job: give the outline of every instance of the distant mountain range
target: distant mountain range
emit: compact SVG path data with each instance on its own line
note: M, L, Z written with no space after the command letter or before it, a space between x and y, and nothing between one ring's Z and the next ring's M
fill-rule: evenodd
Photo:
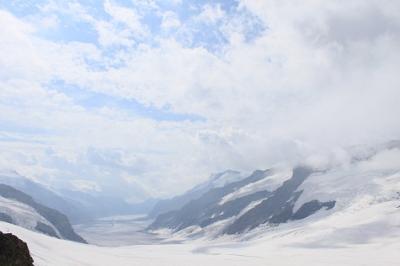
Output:
M79 242L86 243L84 239L75 233L67 217L67 216L56 210L45 206L37 202L30 196L10 186L4 184L0 184L0 220L11 223L36 231L55 237Z
M0 220L20 224L28 228L58 237L74 239L73 233L68 232L63 235L64 229L71 230L67 217L74 223L106 216L143 213L147 213L154 221L148 226L148 230L155 231L162 229L191 234L209 234L214 236L226 234L242 234L260 227L271 227L284 223L293 222L309 218L329 215L349 206L360 197L374 197L383 191L387 191L384 197L398 197L400 191L394 191L396 187L387 186L390 182L375 178L397 173L400 168L398 160L400 149L400 142L394 141L374 147L351 147L348 152L348 162L321 167L303 166L257 170L250 174L246 175L234 170L228 170L211 176L208 181L196 186L185 193L170 199L158 200L153 199L137 204L130 204L121 198L68 190L54 191L14 172L0 172L0 182L3 195L0 204L3 210L10 206L27 216L15 216L16 211L0 211ZM33 222L27 222L29 215L34 217ZM60 224L67 224L63 230ZM61 212L67 216L63 218Z
M152 209L149 213L149 216L154 218L161 214L180 209L189 202L198 198L202 195L209 190L217 187L221 187L229 183L243 178L240 172L232 170L226 170L226 171L212 175L209 180L196 186L183 194L169 199L159 200Z
M396 190L396 186L391 187L389 182L380 180L381 176L398 173L400 169L400 146L397 140L371 148L361 147L351 147L348 152L349 158L347 163L335 164L321 168L303 165L292 168L275 168L264 170L256 170L251 175L232 180L221 186L212 186L212 180L192 189L180 196L167 200L160 201L150 213L154 220L148 229L154 231L161 229L169 229L173 232L182 232L190 235L203 234L219 235L228 234L241 234L262 226L271 227L284 223L293 222L304 219L319 213L316 217L329 215L345 208L349 208L361 197L370 198L385 192L381 197L385 198L397 198L400 192Z
M79 223L88 221L96 218L114 215L131 214L146 213L153 207L156 202L156 199L149 199L143 202L133 204L126 202L122 197L102 195L101 193L89 193L65 189L55 191L41 184L23 176L14 171L4 171L0 171L0 184L5 184L13 187L31 196L37 202L59 211L63 213L70 219L72 223Z
M77 202L73 200L69 200L65 198L58 193L53 191L41 184L27 178L21 175L14 171L0 171L0 184L4 184L8 185L25 193L29 195L38 203L43 204L51 208L58 210L68 216L71 221L79 221L89 219L90 217L87 212L80 207Z
M152 230L163 228L167 228L179 231L192 226L197 226L204 228L218 222L230 220L224 227L221 233L233 234L240 233L256 227L261 224L267 223L279 224L287 221L305 218L314 213L322 208L330 209L335 206L335 201L321 202L317 200L312 200L303 204L296 212L293 211L294 205L301 194L301 191L295 191L314 170L306 167L296 167L290 175L287 170L280 172L276 170L258 170L254 172L249 176L241 180L229 183L221 187L216 187L206 186L207 190L201 190L202 194L198 197L197 190L192 190L182 195L187 199L191 196L192 199L178 209L160 214L148 228ZM277 179L283 183L276 187ZM288 180L284 180L287 176Z

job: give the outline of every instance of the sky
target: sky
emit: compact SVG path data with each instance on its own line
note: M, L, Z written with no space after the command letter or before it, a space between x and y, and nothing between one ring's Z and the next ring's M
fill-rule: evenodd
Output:
M179 193L208 178L209 174L231 169L247 172L283 163L293 165L306 161L341 160L346 159L346 146L370 145L400 138L400 2L393 0L310 1L290 0L194 0L140 0L10 1L0 0L0 169L13 170L53 187L122 195L132 201L139 201L149 197L165 197Z

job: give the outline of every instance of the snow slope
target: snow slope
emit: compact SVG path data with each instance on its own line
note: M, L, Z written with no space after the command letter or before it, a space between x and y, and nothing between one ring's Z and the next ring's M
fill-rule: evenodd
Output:
M314 266L326 265L357 266L374 266L378 265L399 266L400 253L400 172L396 170L396 164L386 165L384 169L378 169L376 164L379 160L387 162L389 157L397 159L397 151L390 151L390 156L376 157L355 166L335 171L313 176L303 184L300 189L304 189L304 198L299 200L307 201L308 195L330 193L337 198L339 207L326 211L321 211L302 220L288 222L277 226L263 225L245 234L232 236L227 235L211 240L204 237L196 240L181 240L179 235L172 235L168 241L179 240L176 244L135 245L118 247L101 247L52 238L11 224L0 222L0 231L13 233L23 240L26 241L37 266L101 265L182 266L212 265L225 266L231 265L256 266L260 265L289 266L297 265ZM356 169L359 174L351 177Z
M191 201L199 198L211 189L223 187L231 183L239 181L245 177L242 173L232 170L226 170L226 171L219 173L211 175L209 179L205 182L195 186L195 187L184 193L175 197L158 201L149 213L149 216L155 218L161 214L167 213L171 211L178 210Z
M299 265L326 265L373 266L378 265L393 266L398 265L400 258L400 210L396 201L387 201L369 205L365 207L348 209L333 213L321 220L317 215L300 221L289 223L273 228L259 228L240 238L227 237L212 241L202 240L185 242L181 244L151 245L141 245L121 247L100 247L51 238L10 224L0 222L0 231L13 233L23 240L26 241L37 266L58 265L131 265L154 266L174 265L178 266L215 265L249 265L253 266L262 265L286 266ZM247 237L252 240L245 241Z
M211 238L225 233L234 234L242 233L260 226L265 227L271 227L285 223L293 223L297 220L314 215L320 219L327 217L333 213L338 213L356 208L364 209L377 203L394 201L400 203L400 150L398 146L388 147L384 146L381 150L376 149L367 156L357 156L349 153L348 160L327 166L307 166L311 173L302 177L297 172L290 169L270 169L266 175L256 179L246 178L232 187L225 186L220 189L210 191L198 199L189 203L178 211L158 217L150 227L152 230L169 229L180 234L195 237L207 236Z
M64 198L58 193L43 184L29 178L21 175L14 171L0 169L0 183L8 185L14 188L31 196L36 202L54 209L58 210L68 216L71 221L79 221L90 218L89 217L88 213L83 210L81 206L75 201Z
M28 229L32 229L55 237L59 237L83 243L87 243L85 240L75 233L68 219L65 215L54 209L49 208L34 201L32 197L10 186L4 184L0 184L0 194L3 199L1 199L0 210L1 217L0 220L15 224L20 225Z
M223 197L219 204L222 205L228 202L245 196L251 194L255 193L259 191L273 191L280 186L283 182L291 177L292 173L292 169L274 169L272 174L256 182L250 183L231 193Z
M333 167L324 171L318 171L309 176L295 191L302 192L294 206L295 211L305 203L315 199L336 201L336 206L329 210L321 210L302 220L292 220L278 225L266 223L239 235L223 235L217 238L210 238L206 231L202 236L195 239L185 238L185 234L172 234L166 243L162 241L157 244L136 245L113 247L102 247L77 243L53 238L10 224L0 222L0 231L14 233L27 243L37 266L58 265L131 265L158 266L235 265L253 266L264 265L284 266L301 265L311 266L315 265L374 266L378 265L399 266L400 255L400 149L391 147L361 160L353 160L348 163ZM204 229L210 229L214 223ZM196 232L196 227L190 229ZM263 186L268 184L258 183ZM221 223L227 222L221 219Z
M0 213L4 213L12 218L14 223L28 229L36 231L36 227L39 222L45 224L53 229L57 233L58 237L61 237L56 228L33 208L27 205L22 203L15 200L5 198L0 196Z

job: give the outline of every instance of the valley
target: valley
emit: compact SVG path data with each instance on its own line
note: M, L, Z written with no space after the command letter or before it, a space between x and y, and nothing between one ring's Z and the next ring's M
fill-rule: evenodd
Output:
M224 175L224 184L216 185L216 177L172 200L180 202L179 206L170 205L171 200L160 200L156 208L160 214L155 218L150 215L118 215L108 216L73 225L73 230L89 244L52 237L26 224L15 225L13 221L20 221L30 215L36 215L38 220L54 225L36 213L25 212L23 202L36 206L32 199L10 204L10 199L19 200L13 195L24 195L5 186L4 196L10 197L3 204L3 209L12 216L12 223L0 222L0 232L12 233L27 243L35 264L39 266L100 265L133 265L154 266L173 265L179 266L194 265L250 266L267 265L288 266L293 264L314 266L325 265L365 266L386 265L396 265L400 259L400 196L399 147L384 147L363 158L355 160L348 164L332 167L323 171L307 167L277 168L256 171L239 179ZM241 231L229 231L234 224L240 224Z
M166 237L148 232L146 229L151 221L144 215L123 215L119 216L115 216L100 218L90 222L74 225L74 228L77 233L87 240L89 244L93 244L99 246L121 246L136 245L159 244L167 240Z
M294 264L301 265L333 265L355 266L396 265L400 258L399 228L400 214L393 201L362 208L351 208L341 213L330 215L324 219L320 217L272 228L261 228L246 237L223 237L212 240L206 239L188 240L177 243L140 243L133 241L129 244L116 247L114 243L104 239L97 240L104 245L109 243L115 247L108 247L91 244L82 244L53 238L6 223L0 221L0 232L11 232L27 242L36 265L43 266L58 265L62 266L77 265L98 265L102 266L115 265L127 266L132 265L155 266L167 265L186 266L216 265L259 266L263 265L290 266ZM126 239L116 236L119 243L128 243ZM365 218L361 222L360 217ZM94 239L88 238L89 242ZM91 231L87 228L85 232Z

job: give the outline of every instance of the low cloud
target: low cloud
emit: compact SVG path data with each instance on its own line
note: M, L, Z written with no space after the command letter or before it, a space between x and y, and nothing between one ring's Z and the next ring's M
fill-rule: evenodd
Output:
M47 130L50 135L15 132L0 126L1 142L1 167L15 168L29 175L55 180L77 180L88 179L101 186L121 186L126 183L139 188L143 197L177 193L206 178L210 173L227 169L249 170L267 167L284 161L293 164L308 160L320 164L333 153L338 161L347 159L344 149L349 146L380 143L399 138L400 128L398 121L399 106L400 19L397 15L400 5L392 1L336 1L324 2L243 0L228 9L222 5L197 7L198 12L185 20L179 17L183 3L164 9L154 1L143 7L122 7L109 0L99 6L108 16L99 17L81 4L64 9L53 5L51 11L59 16L72 16L71 21L85 21L98 35L93 43L75 41L61 42L37 33L43 31L43 18L48 16L46 9L36 16L37 20L17 16L6 9L0 12L3 27L0 31L0 96L0 122ZM175 114L189 114L203 118L198 120L162 121L155 116L130 113L118 105L87 109L75 99L76 95L64 94L62 88L52 89L53 80L61 80L64 84L119 99L132 100L145 107ZM198 15L204 13L203 20L213 24L212 35L203 35L207 26L198 23ZM62 164L46 151L51 148L59 159L73 164ZM151 15L155 17L151 23L142 19ZM156 27L174 29L167 34Z

